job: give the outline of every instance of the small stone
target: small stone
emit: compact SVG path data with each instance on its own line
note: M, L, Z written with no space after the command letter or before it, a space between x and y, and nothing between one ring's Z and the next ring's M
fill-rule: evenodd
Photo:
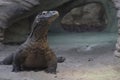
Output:
M88 61L93 61L93 58L89 58Z
M57 78L57 76L54 76L54 78Z

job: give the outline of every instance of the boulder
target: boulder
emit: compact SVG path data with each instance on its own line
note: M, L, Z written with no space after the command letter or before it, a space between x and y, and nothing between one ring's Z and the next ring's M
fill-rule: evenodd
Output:
M64 16L61 22L61 23L63 26L64 30L72 32L79 32L94 31L102 31L104 30L107 23L106 20L105 10L102 4L98 3L87 3L89 4L85 4L85 5L74 8Z

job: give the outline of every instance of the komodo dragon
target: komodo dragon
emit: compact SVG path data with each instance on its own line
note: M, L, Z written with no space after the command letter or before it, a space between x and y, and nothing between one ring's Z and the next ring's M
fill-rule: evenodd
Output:
M56 58L56 56L52 50L50 48L48 44L47 37L48 30L49 26L59 15L60 14L56 11L43 11L42 13L38 14L33 23L31 32L26 41L12 54L7 57L2 61L1 60L0 64L8 65L12 64L13 66L13 70L11 71L16 72L23 70L32 69L32 70L35 69L45 69L46 72L51 73L56 73L57 64L57 60L58 62L62 62L66 59L62 57L60 57Z

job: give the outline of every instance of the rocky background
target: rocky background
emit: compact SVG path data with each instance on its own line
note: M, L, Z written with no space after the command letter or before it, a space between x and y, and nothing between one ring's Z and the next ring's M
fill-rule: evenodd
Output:
M115 54L117 57L120 57L120 1L118 0L113 0L114 3L117 10L117 14L118 22L118 40L117 41Z
M106 27L107 23L106 12L105 14L105 9L102 4L98 3L90 3L86 4L82 6L74 8L64 16L61 22L62 24L63 29L67 31L74 32L84 32L91 31L89 32L94 31L103 31Z
M46 0L47 1L40 1L43 2L39 5L42 6L38 8L41 8L35 12L33 9L33 12L34 14L28 17L21 19L10 26L5 30L5 38L4 43L17 43L15 42L19 43L24 41L28 35L30 31L32 22L33 22L34 18L38 12L40 12L44 10L57 10L60 12L60 16L51 26L49 32L52 33L56 33L73 32L81 33L86 32L117 32L117 25L116 8L114 7L114 3L110 0L65 0L59 1L54 0L50 1Z

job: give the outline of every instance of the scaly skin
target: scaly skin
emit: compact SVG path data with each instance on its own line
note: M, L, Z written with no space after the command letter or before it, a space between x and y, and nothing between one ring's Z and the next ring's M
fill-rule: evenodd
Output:
M31 32L27 39L15 52L15 53L12 54L4 59L1 63L2 64L11 64L12 62L13 66L13 70L11 71L16 72L23 70L30 69L42 69L46 68L46 70L45 71L49 73L56 73L57 64L57 60L59 63L61 61L62 62L66 59L62 57L60 57L59 56L58 61L55 54L54 53L50 48L48 44L47 37L48 30L49 26L59 15L60 14L56 11L43 11L42 13L38 14L34 22L33 23Z

